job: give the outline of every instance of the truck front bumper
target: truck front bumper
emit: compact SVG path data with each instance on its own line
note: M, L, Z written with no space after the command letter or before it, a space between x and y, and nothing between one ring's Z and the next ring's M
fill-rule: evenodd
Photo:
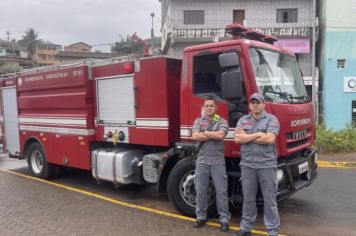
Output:
M310 150L306 156L300 157L292 157L283 159L282 161L278 163L277 168L280 172L283 171L284 178L281 178L278 184L278 188L277 199L278 201L288 197L299 191L299 190L312 184L312 182L316 179L317 175L318 166L317 165L317 155L316 150Z

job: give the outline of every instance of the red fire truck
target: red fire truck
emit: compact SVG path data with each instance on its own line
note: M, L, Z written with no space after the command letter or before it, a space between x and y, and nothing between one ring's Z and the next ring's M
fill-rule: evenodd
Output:
M231 40L189 47L184 50L182 59L159 56L143 58L117 58L25 70L20 73L4 76L1 81L1 123L4 134L4 151L14 158L26 158L31 172L36 177L47 179L53 178L65 167L84 169L92 172L92 176L98 180L110 181L116 184L156 184L159 193L167 193L173 204L185 215L195 215L194 163L191 156L197 145L191 138L192 123L199 115L205 96L215 96L219 108L218 113L229 122L229 131L224 140L226 161L229 181L229 198L231 203L236 205L242 202L239 162L240 149L233 139L234 128L239 118L248 112L247 98L254 92L262 93L266 102L266 110L279 118L281 129L277 140L278 154L278 179L279 183L278 200L285 198L314 182L317 175L316 152L311 148L315 135L315 129L313 107L306 93L302 77L294 55L288 51L273 45L274 38L244 28L239 25L229 25L226 30L234 36ZM209 212L214 212L215 204L214 188L211 183L209 194Z

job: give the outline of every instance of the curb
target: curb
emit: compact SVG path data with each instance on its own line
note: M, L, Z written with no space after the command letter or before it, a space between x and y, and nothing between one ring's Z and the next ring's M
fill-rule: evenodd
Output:
M334 168L351 169L356 169L356 162L351 162L333 161L334 162L328 161L318 161L318 167L325 168Z

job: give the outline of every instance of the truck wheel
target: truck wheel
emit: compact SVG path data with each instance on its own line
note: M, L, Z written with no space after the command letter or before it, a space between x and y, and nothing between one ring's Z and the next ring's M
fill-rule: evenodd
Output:
M195 174L195 168L194 163L192 157L187 157L177 163L170 173L167 184L167 192L170 200L174 205L177 209L185 215L195 217L196 196L196 192L194 184ZM215 189L213 185L211 179L210 181L208 192L208 215L216 214L215 193Z
M55 169L53 164L48 163L45 155L41 146L38 142L34 142L36 143L31 144L29 148L26 153L26 157L28 164L30 170L33 176L44 179L50 179L53 177Z

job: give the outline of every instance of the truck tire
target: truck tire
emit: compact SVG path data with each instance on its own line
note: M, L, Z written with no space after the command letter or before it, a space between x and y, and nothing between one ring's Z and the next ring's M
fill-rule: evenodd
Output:
M194 186L195 170L195 166L192 157L187 157L177 163L172 170L169 176L167 184L167 190L168 196L170 200L177 209L185 215L195 217L195 213L196 191ZM215 191L211 180L210 185L208 192L208 215L210 216L216 214Z
M37 142L33 143L32 143L26 152L26 157L29 168L33 176L44 179L50 179L54 176L55 172L55 166L47 161L47 160L41 145Z

